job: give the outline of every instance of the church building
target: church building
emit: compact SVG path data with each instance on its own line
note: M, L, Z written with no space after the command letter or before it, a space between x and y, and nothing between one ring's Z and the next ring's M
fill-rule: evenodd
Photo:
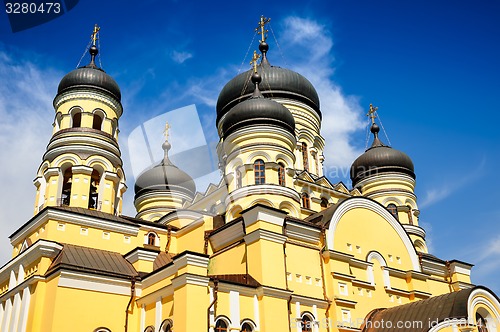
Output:
M133 332L238 332L297 332L408 331L499 332L500 306L498 297L487 288L471 284L471 263L437 257L428 252L425 230L420 226L414 164L408 155L391 147L380 139L375 107L370 105L372 145L351 164L352 187L325 177L323 170L325 139L321 136L322 116L319 97L313 85L300 73L272 65L272 51L266 41L266 20L263 16L258 25L260 39L249 70L231 79L220 92L216 106L217 152L222 179L199 193L192 177L173 163L169 155L171 145L166 124L163 159L135 179L134 193L135 217L121 214L127 187L118 139L120 118L123 112L119 84L96 64L98 27L94 29L89 63L66 74L61 80L54 99L53 131L34 181L36 192L33 217L20 225L10 237L13 257L0 268L0 332Z

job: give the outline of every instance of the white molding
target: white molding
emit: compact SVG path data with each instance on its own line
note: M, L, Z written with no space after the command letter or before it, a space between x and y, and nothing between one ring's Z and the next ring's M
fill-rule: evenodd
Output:
M282 211L259 205L256 205L252 207L241 213L246 228L250 226L259 221L263 221L275 225L282 227L284 224L284 220L287 214L287 213ZM265 185L260 185L257 187L268 187Z
M5 264L0 270L0 283L5 282L10 276L10 271L18 271L21 265L28 266L41 257L46 257L53 258L62 250L63 246L55 242L44 240L39 240L24 251L14 258ZM25 280L20 280L16 283L18 285Z
M127 235L137 236L139 230L139 226L125 225L119 222L111 221L96 217L84 215L70 211L57 210L56 208L50 208L50 207L42 213L37 215L30 223L21 227L22 231L10 237L12 246L15 246L22 240L37 229L50 220L54 221L65 222L81 226L85 226L110 231Z
M230 291L236 291L240 294L244 296L253 296L257 294L257 291L255 287L235 284L224 280L218 280L218 291L224 293L230 293Z
M319 240L320 242L321 231L316 228L309 226L293 222L294 221L288 221L285 229L286 235L292 239L294 239L302 241L313 244L318 244Z
M481 305L488 308L489 312L494 315L493 319L494 323L500 321L500 314L497 308L500 308L500 304L496 297L490 292L483 288L475 288L470 294L467 301L467 311L469 319L474 319L475 323L475 312L476 306Z
M281 234L276 233L262 229L257 229L244 237L244 239L247 244L248 245L262 239L262 240L266 240L282 244L287 240L287 237Z
M424 239L425 239L426 233L424 229L418 226L414 225L407 224L403 224L402 223L403 227L408 234L412 234L420 237Z
M121 295L130 296L131 290L131 285L130 281L116 278L92 275L87 273L61 270L58 285L58 286L62 287L92 291Z
M150 275L142 279L142 284L143 288L146 288L151 286L162 280L166 279L172 276L177 272L177 268L173 264L171 265L166 267L159 270L157 270Z
M353 197L340 203L332 216L327 233L327 247L333 249L334 247L334 237L337 226L344 215L349 211L357 208L370 210L384 218L397 233L405 246L413 267L413 270L421 271L419 260L412 242L408 235L400 223L391 215L389 211L379 204L366 198Z
M142 296L137 300L137 304L140 306L144 305L148 305L154 302L155 302L158 297L164 298L172 296L174 293L174 289L172 285L170 284L154 291L146 295ZM147 287L142 287L143 292L146 292L143 290Z
M281 289L266 286L262 286L258 288L257 289L257 295L260 297L265 296L288 300L293 293L293 291L292 291Z
M470 265L455 261L450 263L451 274L456 273L464 274L465 275L470 276L471 272L471 268L472 266Z
M66 102L75 101L79 101L83 100L88 99L104 103L106 105L112 109L116 112L119 118L122 114L123 110L120 102L114 98L97 90L90 90L85 88L81 88L77 90L74 89L57 95L53 102L53 106L57 111L61 105Z
M232 202L236 201L242 198L247 197L254 195L280 195L291 199L297 202L300 202L300 194L295 190L287 187L274 184L261 184L257 185L253 184L250 184L234 190L227 195L225 199L225 204L228 205Z
M312 308L315 306L318 307L322 309L326 309L328 306L328 301L324 299L308 297L295 294L291 294L291 302L300 302L301 306L302 305L308 306Z
M127 260L132 264L138 261L138 260L142 260L152 262L155 260L159 253L160 252L153 252L149 250L147 250L143 248L136 248L136 249L125 256L123 257Z
M239 241L245 236L244 228L242 222L238 222L217 232L214 234L210 235L209 239L211 244L214 252L220 251L219 250Z
M185 273L172 279L172 284L174 288L174 290L188 284L193 285L208 287L209 281L209 277L205 276L198 275L187 273Z
M203 257L187 253L178 258L174 259L174 265L177 270L177 271L189 265L190 266L195 266L199 267L208 268L209 261L209 257Z
M239 292L231 290L229 293L229 314L231 322L231 327L234 328L239 328L240 320L240 305Z

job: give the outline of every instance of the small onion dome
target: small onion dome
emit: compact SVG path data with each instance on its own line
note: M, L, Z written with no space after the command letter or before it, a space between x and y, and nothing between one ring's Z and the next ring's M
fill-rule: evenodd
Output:
M177 192L185 194L192 198L194 197L196 190L196 186L194 180L186 173L174 165L168 158L168 151L171 147L169 142L165 142L162 146L165 152L164 159L157 165L145 171L137 178L134 189L135 191L135 199L149 192Z
M97 48L94 44L89 51L91 55L91 62L86 66L80 67L65 75L59 84L58 89L58 95L66 91L77 88L85 88L98 90L110 95L119 101L121 101L121 94L120 89L116 81L103 70L95 65L95 56L99 53Z
M252 76L252 80L255 85L255 88L250 98L242 102L237 104L229 110L223 120L222 125L222 137L226 137L235 131L242 128L255 125L269 125L283 128L295 136L295 121L293 116L287 108L281 104L268 98L264 98L260 92L259 88L259 84L261 77L255 72Z
M412 161L408 155L403 152L392 148L383 144L378 137L378 133L380 129L377 124L374 123L371 128L374 138L372 146L364 153L355 160L351 167L351 178L353 187L362 180L371 176L379 174L397 172L409 175L415 180L414 166Z
M266 56L268 48L268 44L264 42L260 44L259 48L262 53L262 61L257 67L258 72L262 77L262 83L260 86L262 94L267 97L282 97L303 102L314 109L321 119L319 98L317 92L311 83L303 76L291 70L275 66L271 66ZM246 99L252 95L253 88L249 82L253 71L252 69L236 76L225 85L219 95L216 108L217 114L217 125L223 116L238 103Z

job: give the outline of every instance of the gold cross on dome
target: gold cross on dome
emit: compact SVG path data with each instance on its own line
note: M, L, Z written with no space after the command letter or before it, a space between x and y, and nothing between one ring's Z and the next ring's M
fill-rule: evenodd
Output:
M270 18L266 18L263 16L261 16L258 26L255 30L257 33L261 35L261 42L265 42L267 38L267 34L268 30L265 29L265 25L269 23L271 19Z
M378 107L374 107L371 103L370 106L370 108L367 114L367 116L371 118L372 124L376 123L375 122L376 114L375 116L376 111L377 113Z
M255 73L257 73L257 63L258 59L262 56L260 54L256 54L258 53L254 50L254 52L251 62L250 60L250 64L253 66L254 72Z
M165 125L164 131L163 134L164 132L165 141L168 141L169 133L169 131L171 127L167 121Z
M93 43L94 46L96 43L97 38L97 34L100 30L100 27L96 24L95 24L93 32L91 36Z

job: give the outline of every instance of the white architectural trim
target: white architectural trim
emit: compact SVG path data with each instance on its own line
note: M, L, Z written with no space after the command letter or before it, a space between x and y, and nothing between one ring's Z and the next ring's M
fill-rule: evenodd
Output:
M230 291L229 294L229 308L231 324L231 328L239 328L240 316L240 309L239 292L235 291Z
M285 231L287 236L292 239L298 240L317 245L320 240L321 232L319 229L309 226L291 221L288 221L286 227Z
M209 236L210 242L215 252L242 239L245 235L244 228L242 222L238 222L217 232Z
M189 265L190 266L195 266L199 267L208 268L209 258L196 255L188 254L190 253L185 253L185 254L178 258L174 259L174 265L177 270L179 270Z
M262 286L257 289L257 294L259 297L263 296L267 296L282 299L288 300L293 291L285 290L267 286Z
M139 229L139 225L127 225L119 222L107 220L100 218L67 211L59 210L55 208L50 208L34 217L29 223L22 226L19 231L10 237L11 243L14 247L15 246L30 234L50 220L52 220L74 224L79 226L83 226L115 232L127 235L137 236Z
M257 229L244 237L245 243L250 244L262 239L262 240L266 240L282 244L287 240L287 237L283 235L262 229Z
M209 281L209 277L205 276L198 275L187 273L185 273L172 279L172 284L175 290L183 286L188 284L200 286L208 287Z
M254 319L256 327L256 331L260 331L260 318L259 303L258 296L254 294L253 299Z
M334 247L334 236L337 227L344 214L351 210L358 208L369 210L381 216L389 223L399 236L407 250L414 270L421 272L419 260L410 238L402 226L384 207L377 203L366 198L354 197L341 202L332 216L327 233L327 244L328 248L333 249Z
M158 332L159 331L161 323L162 323L162 299L163 298L159 297L156 299L155 306L155 328Z
M228 194L224 201L226 205L242 198L247 197L254 195L281 195L287 198L289 198L297 202L300 202L300 194L295 190L287 187L274 184L261 184L257 185L247 185L237 189Z
M159 252L152 251L141 248L136 248L136 249L129 253L125 256L123 257L127 260L132 264L140 260L148 261L150 262L154 262L159 253Z
M476 306L483 306L487 308L489 312L494 315L493 320L495 322L500 322L500 314L497 308L500 308L500 304L496 297L487 290L483 288L475 288L470 294L468 298L467 305L467 311L469 319L475 323L475 314L477 310ZM497 330L495 326L491 326L487 323L488 331L496 332Z
M268 223L282 227L284 224L284 220L287 214L287 213L279 210L270 208L265 206L256 205L246 210L241 213L246 227L248 227L259 221L263 221ZM268 187L265 185L260 185L257 187ZM269 187L275 187L274 185Z
M62 287L107 293L121 295L130 296L131 288L130 281L110 277L98 276L82 272L75 272L62 270L59 277L58 286Z

